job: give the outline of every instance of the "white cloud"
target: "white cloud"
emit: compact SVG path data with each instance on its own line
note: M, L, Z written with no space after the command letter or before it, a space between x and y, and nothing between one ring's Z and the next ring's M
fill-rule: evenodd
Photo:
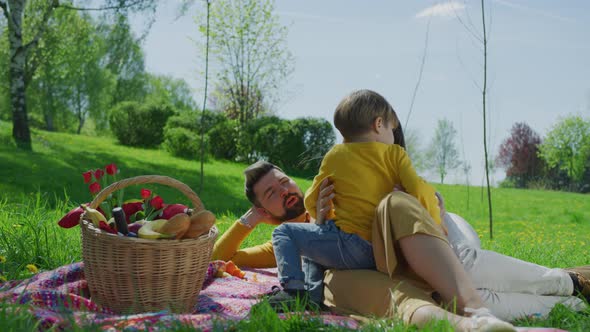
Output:
M448 2L437 4L427 8L419 12L415 17L418 18L431 17L429 16L435 17L439 17L448 18L457 16L461 12L465 10L465 4L455 1Z

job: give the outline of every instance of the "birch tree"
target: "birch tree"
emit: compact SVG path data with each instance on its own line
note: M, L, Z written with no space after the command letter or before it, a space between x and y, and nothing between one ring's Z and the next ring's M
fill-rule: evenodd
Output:
M438 173L440 177L441 183L443 183L446 176L451 170L455 169L460 165L459 156L456 146L455 139L457 132L450 120L446 119L438 120L438 121L433 138L427 153L427 164Z
M216 79L217 103L224 106L226 111L233 112L241 125L265 111L262 104L269 105L278 100L278 93L281 87L293 70L293 57L286 47L287 28L279 23L279 18L274 12L274 0L250 0L238 1L221 0L210 3L210 50L213 61L216 65ZM200 30L202 34L206 34L205 20L199 17Z
M31 150L31 137L28 119L27 107L25 95L27 86L35 72L37 67L35 62L28 61L37 49L37 45L47 29L49 20L57 9L72 10L115 11L121 13L127 13L131 11L144 11L150 9L155 9L156 0L105 0L101 1L102 6L92 8L76 6L73 2L63 3L59 0L0 0L0 8L6 20L8 35L9 57L9 66L8 70L10 103L12 112L13 130L12 135L18 147L27 150ZM26 10L34 15L24 15Z

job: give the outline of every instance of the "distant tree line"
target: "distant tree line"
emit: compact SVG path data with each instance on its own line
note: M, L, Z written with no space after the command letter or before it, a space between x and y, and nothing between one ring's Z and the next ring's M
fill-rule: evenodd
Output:
M504 140L500 147L496 161L498 165L506 169L506 178L502 185L507 187L553 189L587 193L590 192L590 119L585 119L580 116L568 116L557 122L543 139L525 123L515 123L512 128L510 136Z
M506 176L499 186L506 187L561 190L586 193L590 191L590 119L586 119L580 116L572 115L559 120L543 138L524 122L515 123L511 128L510 136L504 139L495 158L490 160L487 167L499 167L505 169ZM430 170L439 175L441 184L452 170L459 169L465 173L467 180L471 167L463 156L459 156L456 139L457 133L451 121L447 119L439 119L431 141L423 152L420 148L419 136L411 130L407 130L406 141L407 149L416 168L422 170Z

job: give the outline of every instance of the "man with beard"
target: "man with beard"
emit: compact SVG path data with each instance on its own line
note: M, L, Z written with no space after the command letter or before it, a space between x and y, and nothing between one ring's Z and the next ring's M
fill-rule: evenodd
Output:
M215 244L213 252L213 259L218 259L226 261L231 260L238 266L260 268L277 267L273 248L271 241L250 248L240 249L242 242L259 223L278 225L285 221L294 222L310 222L310 216L305 210L302 191L293 180L284 173L279 167L264 161L258 161L250 166L244 171L245 179L245 194L253 206L232 225L219 239Z

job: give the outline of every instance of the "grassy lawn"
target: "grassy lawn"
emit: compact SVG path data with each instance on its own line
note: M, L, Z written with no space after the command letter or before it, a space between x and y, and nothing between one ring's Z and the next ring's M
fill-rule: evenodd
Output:
M147 174L166 175L182 181L198 192L200 175L200 163L172 157L166 151L155 149L137 149L120 146L111 138L99 138L38 131L33 132L33 152L24 152L16 150L10 139L10 123L0 122L0 231L0 256L6 257L6 262L0 264L1 275L7 279L21 279L31 276L25 265L34 264L44 271L81 260L79 228L62 229L55 223L72 207L92 199L83 181L82 172L114 163L122 170L119 176L123 178ZM543 191L504 189L492 189L494 216L494 240L490 240L487 212L487 199L482 199L481 188L456 185L435 185L445 198L448 210L462 216L472 224L481 236L483 247L522 259L552 267L565 267L590 264L590 200L588 195ZM217 215L219 229L223 231L250 206L243 195L243 181L242 172L246 165L209 159L204 166L204 189L199 195L206 207ZM250 319L230 326L240 330L314 330L322 326L317 322L309 322L297 317L280 321L274 312L260 311ZM525 325L550 326L577 331L590 331L590 315L576 314L558 306L547 320L523 321L518 323ZM27 331L37 329L25 310L13 316L11 306L0 302L0 324L1 330ZM363 328L367 331L409 331L413 328L385 320L376 320ZM166 202L188 203L187 199L174 189L156 185L148 186L162 196ZM271 227L258 227L246 241L245 247L270 240ZM435 322L430 330L445 331L449 328L445 322ZM139 197L139 187L125 190L126 198ZM305 189L310 185L310 179L294 178ZM179 326L178 330L191 330L186 327ZM219 326L220 331L229 326Z

